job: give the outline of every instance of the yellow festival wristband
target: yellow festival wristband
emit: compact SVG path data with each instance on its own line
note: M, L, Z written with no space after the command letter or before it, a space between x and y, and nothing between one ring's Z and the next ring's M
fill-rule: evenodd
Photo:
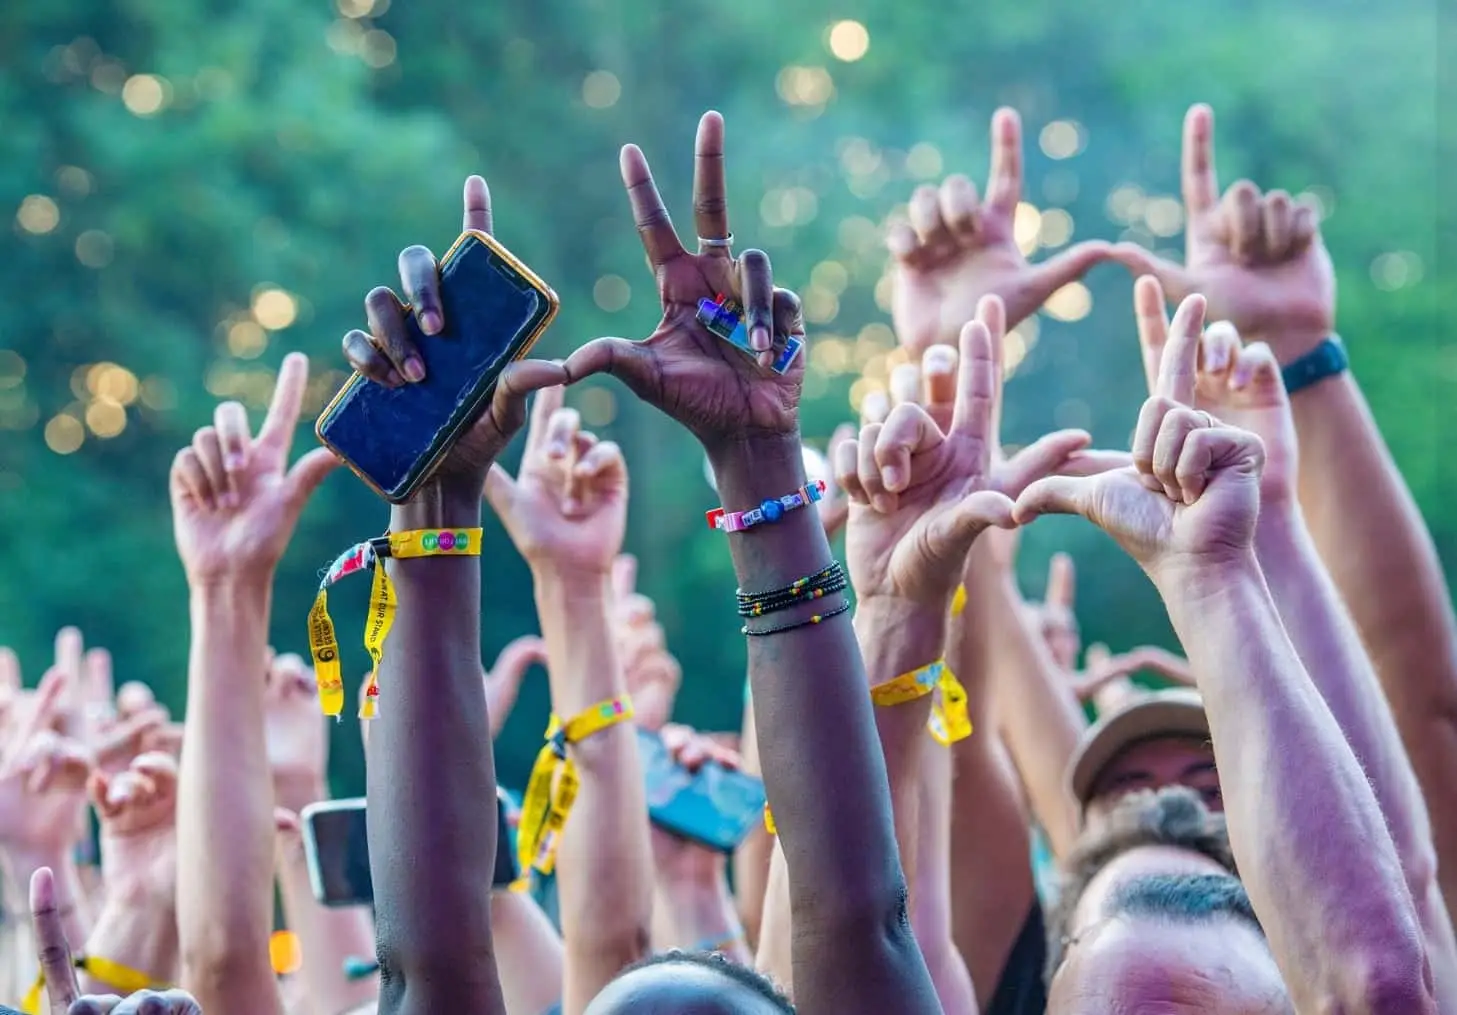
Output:
M169 989L169 985L160 982L139 971L107 959L91 956L78 956L73 960L76 968L114 988L122 995L129 995L145 989L162 990ZM40 1015L42 996L46 981L43 973L38 976L21 1002L21 1011L28 1015Z
M565 722L553 714L545 734L546 742L539 753L530 776L522 805L522 814L518 831L518 858L520 869L525 872L533 868L544 874L552 874L560 837L578 790L576 767L567 750L567 746L634 717L631 700L626 695L597 703Z
M432 556L480 556L482 528L444 530L428 529L390 533L356 545L337 558L325 573L308 617L309 641L323 714L341 717L345 701L338 644L332 619L327 610L328 588L346 576L369 569L374 571L364 642L373 664L359 712L360 719L373 719L377 712L378 672L386 639L393 623L396 607L394 587L381 558L416 558Z

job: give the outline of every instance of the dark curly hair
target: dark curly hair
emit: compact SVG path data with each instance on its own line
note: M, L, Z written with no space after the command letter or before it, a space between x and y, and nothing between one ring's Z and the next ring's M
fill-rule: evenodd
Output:
M719 952L687 951L675 949L645 958L624 970L624 974L636 970L654 966L674 964L688 964L710 969L748 988L773 1003L778 1010L789 1015L794 1015L795 1009L783 992L767 977L753 969L730 960Z
M1109 863L1130 850L1144 846L1172 846L1209 857L1226 870L1231 877L1214 876L1213 881L1225 883L1243 897L1223 815L1209 811L1195 792L1180 785L1134 792L1122 799L1104 822L1080 840L1064 863L1057 902L1049 915L1047 981L1062 964L1074 912L1090 883ZM1188 889L1173 887L1161 879L1144 879L1118 894L1128 911L1152 911L1154 895L1186 893ZM1232 904L1230 911L1242 916L1241 907L1226 893L1214 892ZM1214 891L1213 885L1201 880L1200 890ZM1242 906L1248 911L1247 897Z

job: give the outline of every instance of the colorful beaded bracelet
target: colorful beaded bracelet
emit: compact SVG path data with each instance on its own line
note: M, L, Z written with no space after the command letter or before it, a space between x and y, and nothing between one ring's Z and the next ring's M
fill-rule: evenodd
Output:
M819 501L823 498L827 485L822 479L802 487L796 491L778 498L768 498L757 507L743 512L729 512L720 507L705 514L709 528L727 532L739 532L759 524L777 522L788 512Z

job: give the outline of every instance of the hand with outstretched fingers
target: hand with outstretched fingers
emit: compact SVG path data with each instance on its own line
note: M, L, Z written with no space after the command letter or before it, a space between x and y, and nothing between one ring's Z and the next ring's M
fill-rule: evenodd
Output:
M420 244L405 248L397 258L403 299L387 286L375 287L365 298L367 329L350 330L343 339L343 351L352 368L370 380L393 388L425 379L425 366L405 324L413 314L423 334L435 341L445 327L437 259L431 251ZM444 488L471 496L481 489L487 470L525 421L525 400L530 393L548 385L565 383L567 377L559 363L524 359L508 366L499 376L493 398L480 417L453 446L414 500L419 501L435 496L433 491ZM463 191L463 230L491 234L493 223L491 197L485 179L474 175L466 179Z
M0 745L0 848L29 855L51 855L67 850L75 841L84 816L87 780L94 768L95 756L81 742L61 736L55 729L66 681L64 674L52 669L24 708L24 715L11 725L5 742Z
M1051 558L1046 588L1042 602L1031 607L1035 611L1037 626L1054 659L1065 672L1071 672L1075 669L1081 649L1079 626L1075 612L1076 574L1073 558L1065 553L1056 553Z
M805 358L801 353L782 376L767 368L790 337L803 339L804 329L799 298L786 290L774 288L769 258L761 251L751 249L733 257L725 191L723 118L711 111L700 120L695 146L694 217L699 240L698 253L688 253L676 232L641 149L629 144L621 153L621 171L647 257L658 285L663 317L652 333L640 343L621 338L599 338L579 348L565 362L572 381L603 372L619 378L639 397L684 425L712 452L719 447L756 436L798 434L798 412ZM757 361L709 332L697 320L699 300L731 297L743 307L750 344L757 353Z
M975 185L966 176L951 176L938 188L924 185L913 194L908 210L909 222L892 222L887 233L893 283L892 317L899 340L918 357L933 344L954 343L961 325L971 317L983 296L996 295L1003 300L1011 327L1035 313L1054 292L1077 279L1110 254L1112 247L1104 241L1084 241L1036 264L1030 264L1014 238L1014 220L1023 189L1022 129L1018 114L1004 107L994 114L991 125L992 160L984 199L979 199Z
M1144 402L1133 442L1133 465L1090 476L1053 476L1034 483L1019 496L1014 514L1020 525L1051 513L1081 515L1107 531L1157 582L1172 576L1197 573L1204 565L1240 561L1250 552L1260 505L1259 481L1264 462L1263 444L1254 434L1221 424L1206 412L1193 408L1197 381L1197 358L1206 307L1202 296L1185 299L1176 312L1162 360L1156 395Z
M176 543L186 573L193 584L213 582L226 577L244 578L257 582L270 580L309 497L339 462L327 448L312 449L289 468L289 458L308 379L308 359L293 352L284 359L264 423L255 437L251 432L245 408L238 402L223 402L216 408L214 425L198 429L190 445L179 452L172 464L170 486Z
M1215 166L1212 110L1202 103L1189 109L1183 127L1182 187L1185 210L1186 255L1182 266L1129 242L1115 245L1111 256L1137 276L1154 276L1172 301L1182 301L1195 292L1206 297L1210 319L1229 321L1246 340L1268 342L1280 363L1289 363L1328 337L1334 325L1336 287L1332 262L1320 236L1317 207L1294 199L1279 189L1264 194L1247 179L1234 183L1220 199Z
M533 567L550 566L606 577L620 551L625 534L629 475L619 446L582 430L579 412L563 405L564 389L553 385L536 394L519 474L515 479L500 465L492 465L484 485L484 496L503 523L517 549Z

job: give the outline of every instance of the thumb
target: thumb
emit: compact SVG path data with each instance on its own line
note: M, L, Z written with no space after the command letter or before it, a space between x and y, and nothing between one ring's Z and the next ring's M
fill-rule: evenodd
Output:
M1024 525L1043 515L1050 514L1072 514L1087 517L1091 502L1091 480L1084 477L1060 476L1050 476L1034 482L1023 491L1016 501L1013 514L1017 524Z
M1066 285L1079 279L1096 265L1110 259L1113 255L1114 247L1105 241L1090 240L1076 244L1033 266L1030 272L1030 286L1043 301L1054 292Z
M509 510L516 483L501 465L493 463L487 474L482 495L499 518L505 518Z
M297 506L302 507L326 477L339 465L340 461L330 449L321 447L310 451L297 461L289 471L287 477L291 496Z
M925 544L932 556L939 561L963 559L977 536L988 527L1013 528L1014 524L1012 514L1014 503L1005 495L996 491L982 490L971 494L935 521L927 533Z
M1137 244L1125 242L1113 245L1108 256L1112 260L1122 265L1135 277L1152 276L1158 280L1168 300L1177 303L1192 293L1192 286L1185 267L1160 257Z

